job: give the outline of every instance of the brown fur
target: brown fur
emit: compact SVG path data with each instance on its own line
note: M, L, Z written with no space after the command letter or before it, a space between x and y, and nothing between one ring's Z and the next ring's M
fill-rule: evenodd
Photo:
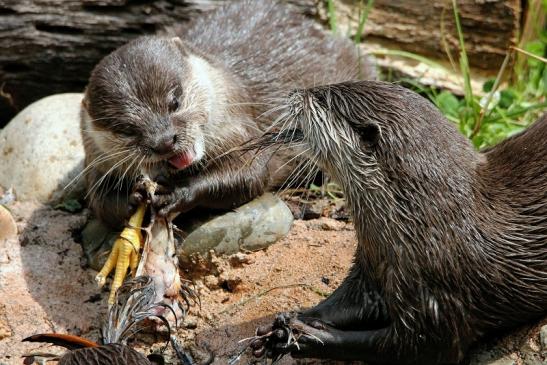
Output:
M288 102L289 117L293 121L287 128L297 128L300 141L309 147L309 156L328 174L341 184L352 212L359 243L354 264L347 279L328 299L294 319L309 324L309 332L324 342L320 343L310 337L297 347L284 348L298 356L368 360L373 363L422 364L453 363L461 361L470 345L483 335L525 323L547 313L547 143L547 115L519 134L482 153L477 151L429 101L402 87L384 82L364 81L313 88L293 93ZM312 324L317 319L326 325Z
M278 114L272 107L276 99L293 88L373 76L372 67L364 57L361 64L356 50L349 40L329 36L312 22L288 7L272 1L247 1L226 5L200 18L186 29L172 30L170 35L140 38L122 47L103 59L93 71L87 90L82 126L89 169L88 183L93 210L103 220L116 227L125 215L127 197L133 183L142 170L154 170L157 175L168 175L172 191L162 203L171 210L185 211L197 206L226 209L247 201L287 178L287 169L277 169L290 158L284 155L254 157L228 152L247 140L260 134L273 123ZM203 157L186 169L174 174L153 150L156 143L176 133L176 151L197 150L203 145ZM180 103L178 109L171 110L175 99Z

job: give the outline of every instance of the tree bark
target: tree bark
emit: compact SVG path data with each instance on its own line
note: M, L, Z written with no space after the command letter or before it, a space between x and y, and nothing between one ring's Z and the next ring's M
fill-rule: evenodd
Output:
M199 13L212 9L227 0L0 0L0 128L18 111L35 100L54 93L83 91L90 72L99 60L114 49L140 35L156 33L165 26L187 22ZM385 47L405 50L440 59L446 58L441 39L441 16L444 12L447 44L457 59L458 44L450 0L376 0L365 27L365 43L378 43ZM521 0L458 0L469 58L472 66L492 71L497 70L503 59L508 46L515 42L521 23ZM359 14L359 4L368 0L335 0L340 34L355 32ZM285 0L298 6L303 12L315 17L325 0Z
M451 0L375 0L365 25L363 37L366 43L377 43L386 48L405 50L437 59L447 59L446 52L442 42L443 34L441 27L444 23L444 35L446 42L456 61L458 60L459 44ZM466 48L471 66L493 72L499 69L510 46L516 44L522 23L522 10L521 0L457 0ZM368 0L338 0L337 13L341 27L341 34L356 33L360 12Z
M202 11L209 10L225 2L221 0L153 0L149 1L137 0L0 0L0 127L4 126L15 113L30 103L47 95L63 92L79 92L84 89L90 72L96 63L108 53L137 36L154 33L166 26L188 21ZM317 0L290 0L305 13L314 15L317 10Z

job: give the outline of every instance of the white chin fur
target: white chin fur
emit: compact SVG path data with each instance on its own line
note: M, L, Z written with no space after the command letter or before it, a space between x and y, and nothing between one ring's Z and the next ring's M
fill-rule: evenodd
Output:
M92 140L97 146L101 153L107 152L112 150L111 141L114 139L112 134L107 131L96 129L92 120L92 119L84 108L81 115L83 120L84 135Z
M194 143L194 151L195 155L194 157L194 161L198 161L202 159L204 157L205 151L204 140L203 135L200 134L196 139Z
M215 92L215 83L213 79L217 77L217 72L206 60L194 55L189 55L188 61L192 69L192 84L197 86L198 89L205 92L202 101L209 117L209 118L213 115L214 107L213 103L217 96Z

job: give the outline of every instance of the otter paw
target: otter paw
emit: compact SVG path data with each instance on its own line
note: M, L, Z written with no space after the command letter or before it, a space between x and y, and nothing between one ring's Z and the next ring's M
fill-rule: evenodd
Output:
M251 341L250 345L253 355L258 358L267 357L276 360L289 353L294 357L303 357L314 356L317 348L324 350L323 346L333 342L334 337L331 333L334 329L325 323L317 319L309 318L304 322L297 313L280 313L276 318L271 326L264 326L257 329L255 338Z
M152 203L158 215L165 218L173 213L182 213L191 210L195 205L195 195L193 189L189 187L177 187L175 190L166 194L156 194Z
M141 177L137 179L132 192L129 196L128 203L128 209L127 213L128 217L132 216L140 205L146 203L150 203L150 200L145 179Z

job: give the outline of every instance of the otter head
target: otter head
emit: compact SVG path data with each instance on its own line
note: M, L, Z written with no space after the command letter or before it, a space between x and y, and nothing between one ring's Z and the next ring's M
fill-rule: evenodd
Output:
M84 137L92 139L102 154L110 159L110 164L141 166L160 165L173 169L183 169L199 161L206 154L204 142L207 126L215 116L216 104L219 100L215 86L215 71L208 61L192 52L179 38L157 37L142 37L123 46L104 58L95 68L91 75L84 100L84 122L83 129Z
M462 179L471 180L467 176L474 168L476 157L470 144L442 115L431 103L419 95L399 85L376 81L360 81L321 86L292 92L286 100L287 118L284 123L290 131L281 132L284 140L297 138L308 152L309 157L323 170L340 184L350 199L357 203L369 198L368 203L377 203L379 199L392 200L392 204L396 204L397 197L428 185L427 189L434 191L440 186L448 186L447 191L468 186Z
M286 123L292 131L292 136L296 136L307 150L310 157L317 165L340 183L359 181L362 187L368 186L373 187L381 184L376 151L383 134L383 125L382 120L386 115L378 115L379 111L372 111L363 99L356 84L352 83L344 83L317 87L309 89L293 91L287 99L287 104L290 123Z

